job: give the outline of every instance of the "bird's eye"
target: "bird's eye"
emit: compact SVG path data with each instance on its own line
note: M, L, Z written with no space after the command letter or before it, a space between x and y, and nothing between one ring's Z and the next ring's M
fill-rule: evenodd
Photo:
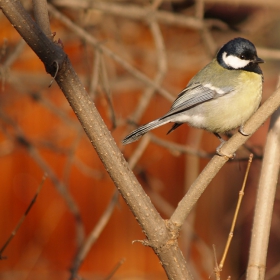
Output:
M245 59L245 56L244 55L240 55L241 60L242 59Z

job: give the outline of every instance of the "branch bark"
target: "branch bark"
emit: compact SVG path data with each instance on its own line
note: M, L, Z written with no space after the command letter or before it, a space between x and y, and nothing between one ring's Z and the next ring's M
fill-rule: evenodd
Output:
M280 108L272 116L263 159L260 179L258 189L254 217L253 227L251 237L251 241L249 259L246 278L248 280L261 280L265 279L265 271L270 229L276 190L278 185L278 180L280 161Z
M162 219L132 172L99 114L94 104L90 99L74 70L67 56L60 46L50 41L24 9L18 0L12 1L0 0L0 7L7 18L27 43L44 63L47 72L54 76L57 71L55 79L73 109L88 137L104 165L111 178L141 226L148 240L142 243L153 248L153 249L158 256L169 279L193 279L186 267L186 263L178 246L176 235L166 225L165 221Z
M34 13L35 20L38 25L45 34L49 39L52 39L52 37L49 20L47 5L47 1L45 0L32 0Z

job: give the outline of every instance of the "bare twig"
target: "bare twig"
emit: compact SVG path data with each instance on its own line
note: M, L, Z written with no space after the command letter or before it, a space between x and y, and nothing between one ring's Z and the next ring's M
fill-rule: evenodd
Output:
M204 0L196 0L195 3L195 16L199 19L203 19L204 17Z
M131 169L135 169L134 168L137 162L140 158L148 145L150 142L150 135L148 134L146 135L145 135L138 146L135 150L133 154L130 157L128 162Z
M96 48L101 50L105 54L117 62L128 71L138 79L147 85L155 89L167 99L173 102L174 97L168 92L149 78L144 74L135 68L127 62L122 58L117 55L112 51L98 42L94 37L83 29L79 27L75 24L69 19L58 11L51 5L49 3L48 8L52 15L59 20L75 33L78 35L90 44Z
M204 151L198 150L197 149L186 145L182 145L169 141L164 140L155 136L154 134L150 133L151 141L157 144L168 149L172 152L181 153L186 153L197 156L203 158L210 158L214 155L213 153L211 154Z
M220 280L220 270L218 265L217 258L216 248L214 244L213 245L213 251L215 263L214 272L215 272L215 276L216 280ZM209 277L210 279L210 276Z
M5 62L1 64L1 75L3 71L12 66L12 65L16 60L22 52L24 48L26 45L25 41L21 39L17 44L14 50L11 54L5 61Z
M83 161L78 158L75 157L74 160L75 166L84 174L95 179L101 180L100 179L104 178L105 174L105 170L104 172L97 170L94 169L86 165Z
M113 277L116 272L125 261L125 258L122 258L116 265L109 274L104 280L109 280Z
M2 83L2 91L4 90L5 86L5 82L7 78L7 74L8 70L16 60L22 52L24 48L25 45L26 47L26 44L24 40L20 40L18 44L16 46L14 50L11 54L5 61L5 62L1 64L0 69L0 75Z
M99 79L100 67L101 59L101 55L100 50L96 49L95 48L94 54L93 67L90 81L91 80L89 88L89 94L93 100L94 100Z
M53 39L52 33L51 32L49 19L47 5L47 1L45 0L32 0L34 13L35 20L41 29L49 39Z
M0 110L0 118L6 123L11 126L14 130L13 134L7 135L10 137L17 143L24 147L28 153L36 162L40 167L48 176L54 185L57 190L66 202L69 209L75 218L76 222L77 238L77 243L79 244L83 241L84 235L84 229L80 214L79 209L75 201L67 188L63 182L59 180L52 168L48 164L44 159L36 148L27 138L20 127L11 119Z
M222 257L220 262L218 266L216 266L214 270L216 274L217 279L218 279L217 275L219 275L224 265L225 261L233 235L234 229L236 224L237 218L241 204L243 196L244 196L244 192L247 181L248 176L252 161L253 157L253 154L250 154L247 167L244 178L243 182L242 187L239 193L239 198L237 204L232 222L232 223L228 238Z
M4 251L11 241L16 234L32 207L34 203L35 203L38 196L45 181L47 176L47 174L45 173L40 184L39 185L35 194L32 200L29 205L24 214L21 218L8 239L5 243L0 250L0 260L6 259L7 258L2 255Z
M110 117L112 122L112 129L115 129L117 125L116 124L116 120L115 111L113 105L111 90L109 84L109 80L105 62L104 59L104 58L101 54L100 61L100 72L102 87L105 93L106 98L109 106Z
M63 177L62 181L67 185L70 183L69 181L71 173L71 168L72 166L75 162L75 153L83 135L81 130L77 130L77 134L76 137L73 141L71 147L68 152L67 154L67 158L65 163L63 173Z
M97 224L86 239L85 240L75 258L71 271L71 278L69 279L75 279L75 278L80 267L82 263L92 247L95 242L99 237L101 233L107 224L112 214L116 204L118 200L118 195L119 197L118 191L115 191L106 209L103 214L100 218Z
M136 20L143 20L147 19L147 15L150 13L150 9L146 9L140 6L135 5L126 3L125 5L112 2L99 1L75 0L53 0L52 3L57 6L65 6L75 8L84 8L82 9L90 8L97 9L112 15L120 16ZM204 23L201 19L194 17L190 17L183 15L178 14L174 14L170 12L158 10L154 12L155 21L169 25L174 25L179 27L183 27L190 28L196 30L200 30L204 27ZM212 20L211 22L215 27L215 23L221 22L217 20L215 21Z
M151 18L150 21L149 26L154 39L156 49L157 61L158 70L154 81L159 87L162 82L167 70L167 59L166 55L164 42L163 37L161 33L160 28L158 24L154 19L155 18ZM137 122L139 120L149 104L151 99L153 96L155 92L155 88L151 87L149 87L144 93L142 96L137 108L133 114L130 118L133 122Z
M217 49L217 44L216 44L214 39L208 27L205 25L201 32L202 39L205 46L205 48L209 56L212 58L214 57L216 53L218 48Z
M77 141L79 141L78 138L82 136L83 135L83 131L81 127L75 120L71 119L67 113L50 101L47 97L42 94L38 92L34 92L30 93L32 99L38 102L46 108L53 114L59 118L62 122L69 126L76 131L76 135L78 135ZM83 173L90 177L99 179L103 177L103 173L92 168L88 166L75 156L74 155L74 149L71 149L71 151L67 150L66 152L70 158L68 158L68 162L67 160L65 170L66 171L70 169L67 169L67 164L72 164L72 161L78 169ZM20 89L26 91L27 93L29 89L24 87L21 82L20 85L13 83L14 86L20 90ZM66 173L63 178L67 177ZM61 148L60 151L58 152L61 152ZM72 145L75 146L75 144Z

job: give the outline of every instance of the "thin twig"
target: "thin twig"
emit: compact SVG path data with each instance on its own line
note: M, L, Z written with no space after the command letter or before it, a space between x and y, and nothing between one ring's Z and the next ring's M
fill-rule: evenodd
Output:
M74 0L53 0L52 3L56 6L61 7L65 6L75 8L84 8L82 9L91 8L100 10L109 14L115 15L119 17L124 17L136 20L146 20L147 16L150 12L150 9L143 8L143 7L131 4L121 4L112 2L98 1ZM196 17L191 17L160 10L157 10L154 12L155 20L159 22L168 25L174 25L178 27L190 28L195 30L199 30L203 28L204 22ZM219 21L212 22L212 25Z
M113 195L106 209L103 214L100 218L97 224L86 239L85 240L85 241L79 250L74 260L73 265L71 271L71 275L70 279L74 279L77 275L77 273L82 263L89 252L93 245L99 237L101 233L107 224L112 214L116 204L118 200L118 191L116 190Z
M109 274L104 280L109 280L113 277L116 272L125 261L127 259L123 258L116 264L116 265Z
M204 17L204 0L196 0L195 3L195 15L197 18L202 20Z
M109 84L109 80L107 71L106 66L103 55L101 55L100 60L100 71L101 81L102 87L105 93L106 98L109 106L110 117L112 122L112 129L115 129L117 125L116 124L116 116L113 104L112 96L111 91Z
M172 152L181 153L187 153L193 155L195 155L202 158L211 158L213 155L213 153L208 153L204 151L198 150L195 148L184 145L179 144L169 141L162 139L158 137L151 133L150 132L151 141L155 143L160 146L164 147L168 149Z
M4 63L1 63L1 71L8 68L12 66L12 64L16 61L26 45L25 41L22 38L17 44L15 47L15 48L12 53L8 56Z
M10 137L17 143L24 147L28 153L35 161L38 165L48 176L57 190L66 202L69 209L75 218L76 222L77 238L77 243L81 244L84 238L84 228L81 217L79 209L74 199L64 183L60 180L58 178L53 170L44 159L41 155L37 148L27 138L19 125L1 111L0 112L0 117L6 124L10 125L13 129L13 134L7 135Z
M2 91L4 91L5 86L5 82L7 78L8 74L7 75L8 70L16 60L22 52L24 48L26 45L25 41L21 39L16 46L13 52L8 57L5 61L4 63L1 63L0 70L0 75L2 83Z
M145 135L138 146L135 150L133 154L130 157L128 163L130 168L133 169L147 147L150 142L150 135L148 134L146 135Z
M236 224L237 218L241 204L244 194L244 192L247 181L248 176L252 161L253 157L253 154L250 154L247 167L244 178L243 182L242 187L239 193L239 198L236 207L231 227L226 245L220 262L218 267L214 268L216 273L221 272L224 265L225 261L233 236L234 229Z
M93 66L93 67L90 79L91 81L89 87L89 95L91 96L92 100L94 100L96 92L97 87L98 85L100 69L101 58L101 54L99 49L95 49L94 51Z
M100 180L104 178L105 176L105 172L100 171L90 167L87 165L80 159L76 157L75 156L74 161L75 165L81 172L87 176L91 177L97 180Z
M37 198L39 194L46 179L47 175L46 173L45 173L40 183L34 196L25 212L12 232L10 236L0 250L0 260L6 259L6 257L2 255L4 251L16 234L22 224L27 216L32 207L36 201Z
M47 6L47 1L45 0L32 0L35 20L41 29L49 39L53 40L53 34L52 36L50 25Z
M144 74L127 62L122 58L106 47L104 46L96 39L90 34L75 24L69 19L57 10L49 3L48 8L52 15L59 20L75 33L97 49L99 49L105 54L117 62L129 72L133 75L138 79L147 85L155 89L167 99L174 102L174 97L167 91L157 84L152 80Z
M150 20L149 26L155 42L157 58L158 71L155 78L155 83L160 85L164 77L167 70L167 59L165 49L164 41L158 23L154 20L153 16ZM146 109L149 104L151 99L155 93L154 88L149 87L144 93L138 105L136 110L130 118L133 122L137 122L140 118ZM137 161L142 153L143 153L147 145L150 141L149 135L147 139L148 141L144 140L140 146L139 144L137 151L135 151L134 156L130 159L129 164L134 167ZM152 9L155 9L160 2L154 1L155 6L152 6ZM140 153L141 149L141 154Z
M158 23L152 18L153 19L150 19L149 27L155 43L157 59L157 66L158 68L156 76L154 80L155 84L159 86L160 86L166 73L167 69L167 58L165 49L164 40ZM131 117L129 117L130 120L134 122L138 122L141 117L148 106L152 97L153 97L155 92L155 88L151 87L147 88L149 89L146 89L140 100L138 105L135 111Z
M75 138L72 142L71 148L69 150L67 154L67 158L65 164L64 163L63 177L62 181L67 185L70 183L71 171L72 171L71 168L75 163L75 154L77 150L79 144L83 135L81 130L78 130Z
M214 269L216 280L220 280L220 272L217 260L217 256L216 249L215 245L213 243L213 251L215 263L215 267Z

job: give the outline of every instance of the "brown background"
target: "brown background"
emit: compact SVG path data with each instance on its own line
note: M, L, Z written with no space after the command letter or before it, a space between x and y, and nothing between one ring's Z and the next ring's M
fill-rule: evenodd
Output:
M89 142L64 97L55 83L48 89L51 77L47 75L41 62L26 45L13 65L2 74L0 97L1 101L0 166L0 245L5 243L11 232L31 201L42 179L44 171L38 162L38 156L32 156L27 148L15 139L19 132L25 135L39 155L67 187L80 213L86 235L90 234L106 208L115 190L114 186ZM48 177L35 204L18 232L3 254L8 258L0 262L0 279L68 279L71 266L80 241L77 236L75 219L65 201ZM200 199L190 219L190 229L180 235L180 242L183 253L197 271L197 279L207 279L212 272L214 261L212 243L216 246L218 261L221 257L246 167L246 161L237 160L248 156L249 152L241 147L235 161L227 163ZM133 240L144 240L144 235L123 200L120 198L108 223L82 264L79 274L87 279L104 279L121 260L126 259L112 279L166 279L164 272L152 250ZM151 78L155 77L157 69L155 45L149 27L140 20L132 20L96 11L64 9L60 10L94 36L103 44ZM200 158L169 150L150 142L134 169L140 182L158 208L163 217L168 218L167 207L158 199L164 199L169 206L176 207L189 185L208 162L210 158ZM279 10L273 7L206 4L205 10L208 17L224 20L237 30L210 30L217 48L233 37L241 36L249 39L258 47L279 48ZM118 127L113 129L108 102L101 81L93 96L96 105L117 143L128 160L138 146L138 142L125 147L121 146L121 139L135 127L127 125L126 120L136 109L146 86L113 60L103 55L106 67L115 115ZM197 30L160 24L160 28L164 40L168 67L162 86L176 97L195 73L211 60L203 35ZM261 160L255 159L252 165L244 199L228 258L223 272L224 278L229 275L238 280L246 268L254 203L261 164ZM52 31L56 33L55 39L60 38L74 67L87 89L92 81L93 65L96 57L95 50L51 16ZM212 153L220 142L209 133L183 126L166 137L167 125L152 132L158 137L184 145L198 146L200 150ZM1 60L2 66L12 54L21 39L2 14L0 14L0 30ZM267 61L262 67L265 79L263 101L267 99L276 87L279 62L275 59L266 59L259 51L259 56ZM143 124L164 114L170 107L171 103L156 92L138 123ZM278 212L279 204L276 200L268 260L268 270L279 262L279 237ZM267 121L246 144L261 156L268 127ZM194 6L185 7L178 5L177 9L180 14L194 15ZM162 9L172 12L171 4L163 4ZM202 137L201 143L197 142L196 137ZM34 93L41 98L34 99Z

